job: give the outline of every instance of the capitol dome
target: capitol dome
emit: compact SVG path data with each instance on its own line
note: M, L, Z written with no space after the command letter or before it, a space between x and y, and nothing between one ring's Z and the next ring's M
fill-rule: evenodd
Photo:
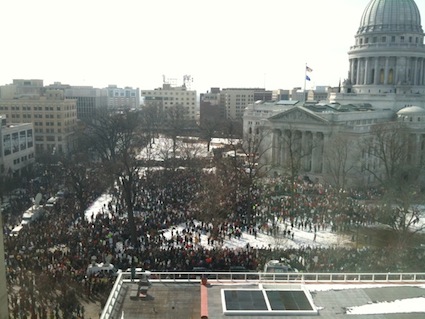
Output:
M418 7L414 0L370 0L361 17L360 25L355 36L355 45L351 46L349 52L349 76L342 89L343 93L370 94L417 94L416 98L405 102L399 101L395 102L394 99L381 100L381 108L388 108L399 109L402 105L423 104L423 99L420 95L425 94L425 55L424 34L421 22L421 15Z
M424 33L421 24L421 18L419 10L414 0L371 0L367 6L362 16L359 28L357 34L372 32L414 32Z
M419 106L410 106L402 109L397 112L397 115L409 116L420 115L425 115L425 109Z
M409 106L402 109L397 112L397 117L399 122L403 122L413 127L419 127L423 128L425 125L425 110L423 107L412 105L414 106Z

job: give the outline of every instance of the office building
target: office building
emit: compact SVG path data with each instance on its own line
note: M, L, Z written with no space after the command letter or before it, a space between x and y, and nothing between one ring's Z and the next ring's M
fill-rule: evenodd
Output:
M186 85L178 86L173 86L169 83L163 83L162 87L151 90L141 90L141 96L144 98L144 107L155 107L166 115L173 109L174 109L179 105L184 113L184 117L188 120L195 121L197 120L197 98L196 91L187 89Z
M4 115L0 115L0 174L4 176L15 177L20 176L23 171L31 166L35 161L34 132L32 123L25 123L13 124L7 123L6 116Z
M76 99L67 99L63 90L44 87L42 80L13 80L12 84L6 85L0 87L0 114L5 114L8 122L13 123L32 123L34 127L34 135L35 149L36 153L46 152L52 154L57 152L62 153L67 153L74 148L75 140L75 129L77 121Z

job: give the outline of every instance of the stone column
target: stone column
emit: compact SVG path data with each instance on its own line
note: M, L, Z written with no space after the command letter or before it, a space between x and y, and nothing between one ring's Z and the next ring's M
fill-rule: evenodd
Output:
M413 75L413 79L412 84L414 85L418 85L418 58L415 58L415 63Z
M304 159L305 157L304 165L306 173L307 172L311 172L312 170L312 165L313 161L312 159L313 153L312 155L313 149L313 135L311 131L305 131L303 135L304 135L304 150L305 154Z
M420 134L416 134L415 145L414 144L415 150L415 160L414 165L420 165L421 157L421 136Z
M310 154L311 161L310 172L314 173L315 169L316 161L315 156L316 156L315 152L316 144L315 146L316 133L312 132L311 133L311 156Z
M380 73L379 66L379 57L377 57L375 58L374 73L374 78L372 80L373 82L371 83L375 85L379 84L379 77Z
M325 174L328 172L327 171L324 158L325 150L326 147L330 147L331 146L326 144L326 136L324 132L319 132L317 133L318 145L319 145L317 153L317 170L316 172L321 174Z
M399 82L400 81L399 77L401 76L400 73L400 59L398 57L394 57L395 59L395 67L393 73L394 75L393 80L393 84L397 85Z
M277 130L273 130L272 135L272 165L280 165L280 159L281 145L279 135L279 131Z
M386 57L385 63L384 76L384 84L387 85L388 83L389 67L389 57Z
M364 73L363 84L366 85L368 84L369 72L369 68L368 61L369 63L369 58L365 58L364 61Z
M359 58L357 58L357 70L355 84L359 84L360 78L360 62L361 62Z

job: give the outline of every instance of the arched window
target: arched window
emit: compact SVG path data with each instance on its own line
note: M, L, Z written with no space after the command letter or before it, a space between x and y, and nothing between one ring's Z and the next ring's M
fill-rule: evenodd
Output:
M380 72L379 80L379 84L384 84L384 81L385 73L384 69L381 69Z
M390 69L388 75L388 84L394 84L394 78L393 69Z

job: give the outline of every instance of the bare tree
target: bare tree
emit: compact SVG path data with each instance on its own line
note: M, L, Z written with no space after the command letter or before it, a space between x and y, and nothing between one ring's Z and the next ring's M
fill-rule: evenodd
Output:
M282 165L286 173L290 183L289 194L290 197L291 207L295 207L296 183L299 175L303 170L303 164L306 159L311 156L315 147L318 147L313 142L303 145L302 140L302 136L301 132L293 128L289 128L281 135L280 142L283 148L285 154Z
M354 147L349 136L337 134L333 134L328 141L328 145L324 153L324 158L327 172L329 173L329 178L328 182L337 189L346 189L347 184L350 173L354 172L356 167L356 158L359 157L360 150Z
M165 119L165 115L162 109L160 109L158 105L154 105L150 106L144 107L142 111L141 122L142 129L146 134L149 140L150 146L155 142L155 138L158 138L160 130L164 123Z
M364 153L367 155L368 160L363 167L366 171L373 175L378 182L382 185L392 186L394 179L399 179L401 172L406 170L407 156L407 149L408 133L407 129L403 123L395 122L388 122L381 124L375 124L371 129L371 136L363 141L361 145Z
M148 145L149 139L141 129L139 125L140 121L139 117L141 113L133 112L128 112L119 116L118 124L119 130L116 157L116 161L112 162L115 174L118 178L118 185L121 190L128 216L128 222L132 244L136 247L138 246L137 236L134 215L134 209L141 180L140 176L142 167L140 162L139 155L142 149Z
M119 141L120 118L115 114L109 113L106 111L98 111L97 115L91 119L91 121L85 123L79 133L79 142L80 146L86 146L88 150L92 150L96 157L104 161L115 160L117 148Z
M176 104L166 112L166 118L164 126L164 132L166 136L170 137L173 143L173 148L172 146L173 154L173 158L176 158L177 148L177 140L178 136L182 135L187 127L188 123L186 116L187 111L182 104Z
M80 214L83 214L85 209L92 199L93 194L106 190L113 183L112 176L106 173L103 168L103 164L91 161L87 153L83 152L78 152L69 157L65 157L61 158L60 162L64 175L65 186L74 194Z
M215 136L220 125L218 119L214 118L212 120L208 119L203 120L199 126L200 130L200 134L201 138L207 142L207 150L209 153L212 138Z
M371 131L371 137L363 142L363 151L368 161L364 165L364 169L375 177L383 191L383 196L376 212L376 220L379 222L388 226L398 234L399 244L403 245L408 242L412 235L423 229L415 226L419 220L419 211L415 205L419 197L421 191L420 186L420 174L423 169L423 162L413 160L409 158L409 130L403 123L395 122L374 125Z

